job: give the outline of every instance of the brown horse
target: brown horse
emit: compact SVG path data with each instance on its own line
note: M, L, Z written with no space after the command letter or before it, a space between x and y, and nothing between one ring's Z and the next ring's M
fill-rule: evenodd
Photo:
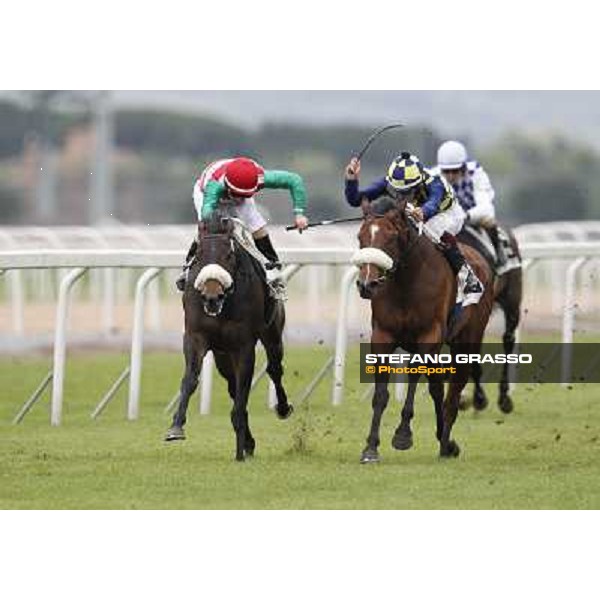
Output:
M478 303L465 307L457 318L451 319L457 293L456 277L440 250L409 221L405 213L406 203L397 203L387 198L373 202L359 232L360 249L355 260L360 269L357 283L361 297L370 299L372 310L372 329L371 348L374 353L393 353L398 346L409 352L436 353L446 341L453 355L458 352L478 352L491 311L493 296L491 271L478 253L467 247L460 248L485 287L485 291ZM469 378L470 364L457 364L455 373L450 376L449 388L444 402L444 384L441 376L429 376L429 391L434 402L436 417L436 435L440 445L440 455L446 457L457 456L461 449L451 437L451 431L457 415L461 391ZM376 372L372 422L366 445L361 458L362 463L379 461L379 433L381 418L389 400L388 383L390 374ZM407 394L401 420L392 441L393 448L404 451L412 446L412 433L410 423L414 413L413 407L416 388L420 375L409 375Z
M494 285L494 301L503 311L505 323L505 328L502 340L505 354L513 353L516 342L515 333L520 321L520 315L523 292L523 272L521 266L518 266L497 276ZM514 409L513 402L509 394L509 365L503 364L499 387L498 406L503 413L510 413ZM473 406L476 410L482 410L486 408L488 401L484 390L481 384L482 374L482 366L476 362L472 367L471 375L474 383ZM495 260L475 235L468 228L464 228L457 237L459 241L477 250L487 261L489 266L493 269ZM521 261L521 256L517 240L510 229L506 229L509 242L509 258L517 260L520 265Z
M164 441L185 440L184 427L189 399L197 387L202 361L208 350L213 352L218 371L227 381L229 394L233 402L231 420L236 436L236 460L241 461L255 453L255 442L249 426L247 405L255 363L255 347L258 340L262 341L267 357L267 372L274 384L277 398L276 413L280 419L287 419L293 412L282 383L283 369L282 365L283 351L282 335L285 319L284 305L270 297L264 273L254 258L237 242L228 213L215 212L212 219L200 229L195 262L189 273L183 297L185 324L183 347L186 365L182 380L178 407Z

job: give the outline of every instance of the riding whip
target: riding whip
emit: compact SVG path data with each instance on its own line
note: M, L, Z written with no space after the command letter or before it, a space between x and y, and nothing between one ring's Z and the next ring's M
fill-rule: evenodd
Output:
M392 129L404 127L404 123L393 123L378 128L371 134L356 157L360 161L375 140L385 132ZM363 217L356 217L354 218L347 218L333 219L310 223L307 226L307 228L334 224L348 222L353 222L362 221ZM286 226L286 231L290 231L298 229L296 225Z
M307 228L310 228L319 226L330 225L339 223L352 222L362 221L364 217L353 217L349 218L342 218L326 220L316 222L312 222L308 223ZM289 231L297 229L297 225L290 225L285 227L286 231Z
M369 148L375 140L385 132L391 129L404 127L404 124L400 123L393 123L381 127L375 130L369 137L360 151L355 157L360 161Z

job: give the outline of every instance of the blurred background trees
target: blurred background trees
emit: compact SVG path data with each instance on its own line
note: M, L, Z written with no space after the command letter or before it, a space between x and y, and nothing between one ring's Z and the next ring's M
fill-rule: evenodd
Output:
M102 112L101 98L92 92L44 91L20 93L0 100L0 224L91 224L102 218L137 223L180 223L194 220L191 193L193 182L205 165L216 158L244 154L255 158L269 168L283 168L299 171L307 182L312 219L354 214L343 200L342 169L351 155L359 150L375 125L305 125L277 122L251 129L208 115L185 114L155 109L121 109L110 113ZM513 224L533 221L600 218L600 155L591 147L578 140L550 134L528 134L514 130L477 148L464 136L455 136L467 143L472 155L484 164L498 193L498 213L503 221ZM416 123L404 129L387 133L372 147L363 164L363 182L382 175L392 158L404 149L418 154L428 165L434 162L436 149L443 137L425 124ZM272 221L284 223L290 220L289 200L284 193L268 193L260 201ZM110 170L102 175L102 181L110 177L111 199L99 183L98 170L108 161Z

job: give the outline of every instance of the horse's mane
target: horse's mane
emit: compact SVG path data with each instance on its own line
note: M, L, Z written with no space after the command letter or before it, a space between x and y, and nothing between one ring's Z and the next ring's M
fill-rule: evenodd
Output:
M398 210L399 206L397 201L387 196L385 196L371 202L369 208L369 212L372 216L379 217L383 216L387 213L394 210Z
M230 219L232 214L225 208L221 208L219 207L211 213L211 214L207 219L203 220L205 232L212 235L225 234L230 232L232 225Z

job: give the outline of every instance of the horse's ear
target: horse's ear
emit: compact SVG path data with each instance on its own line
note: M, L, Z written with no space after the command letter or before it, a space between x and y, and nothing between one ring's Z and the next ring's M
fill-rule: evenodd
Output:
M406 203L401 203L395 208L386 213L388 217L396 227L401 228L406 223L405 214L405 206L399 206Z
M407 200L399 200L397 203L397 207L401 214L406 214Z
M224 233L230 234L233 232L234 228L234 223L231 217L230 216L221 217L220 223L221 225L221 231L226 232Z

